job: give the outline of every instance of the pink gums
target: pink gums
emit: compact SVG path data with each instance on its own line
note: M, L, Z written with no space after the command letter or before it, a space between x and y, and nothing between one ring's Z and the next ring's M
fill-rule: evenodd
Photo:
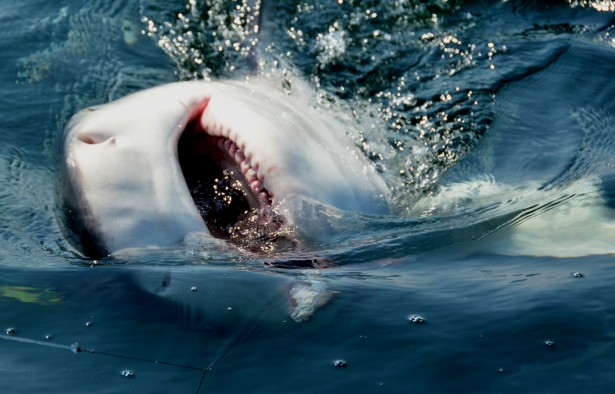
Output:
M200 117L204 116L211 98L207 97L194 111L190 117L189 122L195 124L195 132L203 132L212 138L213 142L221 151L226 153L228 157L240 170L248 186L254 197L259 204L261 209L268 208L272 206L273 197L264 186L264 179L258 175L259 164L252 162L250 155L245 153L245 149L237 145L237 143L230 138L232 130L224 125L216 123L211 127L203 127L201 122L195 120Z

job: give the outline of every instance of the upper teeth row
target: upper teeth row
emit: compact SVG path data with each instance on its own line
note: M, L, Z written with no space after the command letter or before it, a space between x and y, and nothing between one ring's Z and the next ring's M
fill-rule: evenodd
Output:
M267 205L271 203L271 198L267 191L264 188L263 180L258 177L257 168L253 167L250 158L246 156L241 148L234 142L227 138L221 137L217 142L219 148L229 153L231 157L240 168L246 179L250 188L261 204L262 205Z

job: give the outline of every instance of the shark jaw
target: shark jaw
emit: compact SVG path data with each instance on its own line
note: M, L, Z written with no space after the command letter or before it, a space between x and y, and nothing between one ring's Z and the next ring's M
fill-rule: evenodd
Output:
M245 145L240 147L232 138L233 131L223 125L203 127L206 122L207 110L211 97L207 97L192 113L186 127L183 131L178 143L178 158L186 184L195 204L209 231L215 237L225 239L248 249L259 249L266 243L284 244L283 239L287 240L289 246L295 243L279 234L286 221L284 217L274 209L274 195L265 187L264 176L259 171L260 164L246 149Z
M64 155L61 167L61 190L67 222L79 241L75 243L89 255L108 255L126 249L175 245L191 234L198 233L205 239L223 238L246 249L264 253L270 252L269 246L262 246L271 241L283 250L293 249L295 243L294 229L310 228L309 219L293 208L303 204L321 204L335 209L371 214L388 214L388 189L368 161L353 150L345 136L345 127L328 115L313 108L302 99L302 95L289 96L276 89L269 80L252 79L249 83L238 81L212 82L183 82L166 85L135 93L115 101L83 110L74 116L65 129Z

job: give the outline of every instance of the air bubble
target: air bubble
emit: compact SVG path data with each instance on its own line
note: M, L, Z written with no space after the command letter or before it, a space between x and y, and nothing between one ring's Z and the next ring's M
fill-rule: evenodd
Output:
M50 334L46 335L45 335L44 339L47 341L51 340L53 338L52 335L48 335Z
M198 290L198 288L196 286L192 286L190 290L193 292L197 292Z
M579 272L572 272L570 275L575 278L583 278L586 276L583 273Z
M544 343L545 346L549 347L553 347L555 346L555 342L551 340L545 340Z
M347 362L345 360L337 359L339 360L335 360L333 363L334 366L340 368L345 368L347 366Z
M71 344L70 347L72 352L74 353L78 353L82 351L82 349L76 341L75 343Z
M12 336L16 334L16 329L14 328L8 328L5 330L6 334L7 335L8 335Z
M85 322L85 327L90 327L94 324L90 321Z
M134 377L135 374L134 371L127 369L121 371L121 375L126 378L130 378Z
M424 324L426 321L422 316L418 315L411 315L407 318L410 323L417 324Z

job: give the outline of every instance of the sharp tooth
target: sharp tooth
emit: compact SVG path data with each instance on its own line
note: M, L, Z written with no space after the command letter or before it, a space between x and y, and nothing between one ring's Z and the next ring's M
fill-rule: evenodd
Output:
M236 163L240 163L244 161L245 157L242 151L238 149L235 155L234 154L234 158L236 162Z
M261 192L263 188L262 182L259 181L259 180L255 180L250 183L250 186L252 190L255 194L257 194Z
M268 205L270 202L268 193L263 191L264 192L259 193L258 198L261 205Z
M247 180L250 183L252 183L257 180L257 175L256 171L252 168L248 169L250 170L244 172Z

